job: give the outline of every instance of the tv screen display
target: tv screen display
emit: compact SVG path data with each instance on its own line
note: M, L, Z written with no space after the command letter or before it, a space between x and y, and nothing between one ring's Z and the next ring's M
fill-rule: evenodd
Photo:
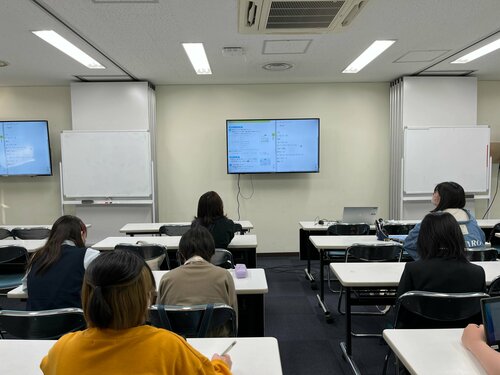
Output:
M52 174L49 135L47 121L0 121L0 176L44 175L48 176Z
M227 174L276 173L306 172L311 173L319 172L319 126L320 122L318 118L305 118L301 119L226 120L227 160Z

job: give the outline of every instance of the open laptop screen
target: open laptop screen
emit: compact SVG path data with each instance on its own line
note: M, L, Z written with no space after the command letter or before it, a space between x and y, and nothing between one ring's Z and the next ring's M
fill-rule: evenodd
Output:
M485 332L486 340L489 345L495 349L498 349L500 344L500 297L494 297L490 298L486 298L481 300L481 306L483 321Z
M343 214L342 222L347 223L361 223L372 224L376 221L377 215L378 207L344 207Z

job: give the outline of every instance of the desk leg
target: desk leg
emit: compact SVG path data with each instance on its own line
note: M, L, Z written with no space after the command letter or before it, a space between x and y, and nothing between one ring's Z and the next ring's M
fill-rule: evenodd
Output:
M327 323L332 323L333 319L324 302L324 251L322 248L320 251L320 293L319 295L317 294L318 303L324 312L325 318Z
M343 354L343 358L348 362L354 374L361 375L359 370L352 357L352 348L351 325L351 320L352 316L351 311L351 287L345 287L345 306L346 328L346 341L339 343Z
M307 263L307 267L308 268L304 269L306 279L311 282L311 289L317 290L317 286L314 277L311 272L311 261L312 257L311 244L309 240L309 236L311 233L300 228L299 233L300 259L303 259L302 256L304 252L306 257Z

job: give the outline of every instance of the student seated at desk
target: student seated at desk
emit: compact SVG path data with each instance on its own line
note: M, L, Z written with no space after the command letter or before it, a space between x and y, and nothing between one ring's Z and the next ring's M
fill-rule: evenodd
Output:
M233 221L227 218L227 217L224 213L223 202L220 196L215 191L209 191L201 196L198 203L197 214L193 222L193 225L201 225L207 228L213 237L215 244L215 248L221 248L226 249L233 238L236 230L238 229Z
M168 272L162 277L159 288L158 303L172 305L192 305L214 303L224 303L232 307L237 315L237 299L234 282L230 273L225 269L211 264L210 260L215 251L214 241L207 229L201 226L197 225L186 232L181 238L179 245L179 254L183 265ZM215 336L225 336L224 332L220 332Z
M436 207L430 212L435 212L444 211L450 213L459 223L467 248L483 247L485 242L485 235L472 214L468 210L464 208L466 202L464 189L458 184L454 182L445 182L438 184L435 188L431 201ZM417 241L419 234L421 224L417 224L409 233L404 242L404 249L413 259L418 259L419 255L417 249Z
M155 374L174 375L197 374L230 374L231 361L229 356L214 355L211 361L188 344L185 339L169 331L145 325L149 305L156 289L153 274L143 259L129 251L115 250L102 254L92 262L86 271L82 291L82 304L88 328L82 331L67 334L58 340L43 359L40 366L45 375L74 374L84 375L97 374Z
M482 325L470 324L464 329L462 337L462 343L476 358L489 375L496 375L500 374L500 353L491 348L486 341L484 328Z
M486 292L485 272L483 268L468 261L466 257L464 237L458 223L452 215L446 212L434 212L425 216L421 223L417 244L420 260L406 263L398 288L397 295L399 296L409 291L424 291L449 293ZM401 324L400 328L418 328L418 317L402 315L399 320Z
M81 307L81 289L85 268L99 255L99 251L85 247L85 243L87 231L86 225L77 217L69 215L65 215L56 220L52 228L46 243L41 249L35 252L28 265L28 271L24 281L24 289L28 290L27 310L33 311L71 307Z

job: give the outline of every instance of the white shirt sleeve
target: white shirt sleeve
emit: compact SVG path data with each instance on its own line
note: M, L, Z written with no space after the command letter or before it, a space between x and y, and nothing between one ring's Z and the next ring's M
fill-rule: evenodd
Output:
M92 261L98 256L99 256L100 252L97 250L90 248L89 247L86 251L84 259L84 268L87 269L87 268Z

